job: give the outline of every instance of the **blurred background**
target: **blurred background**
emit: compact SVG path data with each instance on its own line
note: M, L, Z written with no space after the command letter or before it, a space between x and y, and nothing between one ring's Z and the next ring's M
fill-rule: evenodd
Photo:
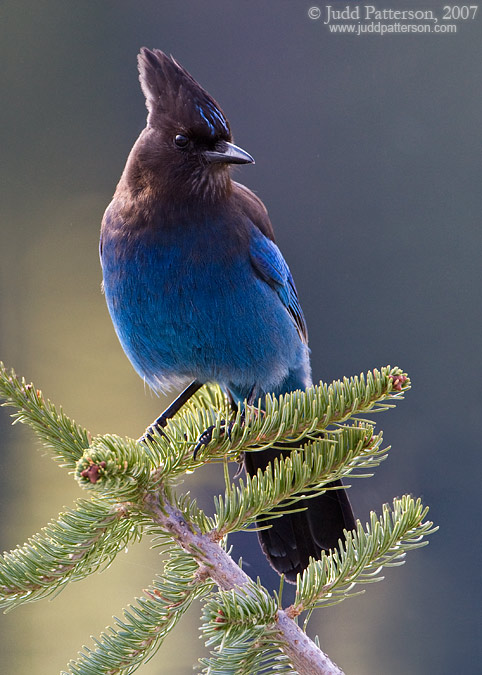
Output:
M129 1L3 0L0 4L1 180L0 357L93 433L113 432L138 437L169 401L147 393L118 345L100 290L101 276L97 253L99 225L133 143L144 125L146 112L137 79L136 56L142 44L172 53L219 101L231 123L236 141L256 158L256 165L237 170L236 175L265 201L296 282L309 327L314 379L327 381L388 364L402 366L412 377L413 389L397 408L375 419L392 451L373 479L355 482L349 495L363 523L371 510L406 492L423 498L440 530L426 547L409 555L405 567L387 570L385 582L368 587L365 595L319 612L310 622L310 634L319 634L322 648L351 675L479 673L480 663L480 509L481 311L481 219L482 17L458 22L456 34L333 35L322 22L308 18L309 2L282 0ZM56 673L152 580L160 561L145 543L119 557L107 572L69 587L55 600L24 606L0 618L0 657L2 674ZM0 410L0 538L3 551L16 547L82 494L72 479L40 453L29 429L10 426L9 410ZM197 605L142 672L146 675L189 673L201 652ZM236 556L243 555L246 570L274 589L279 583L260 554L254 534L233 538ZM222 475L209 466L192 487L205 505L222 487ZM380 0L377 8L414 8L417 3ZM427 0L423 7L441 13L442 4Z

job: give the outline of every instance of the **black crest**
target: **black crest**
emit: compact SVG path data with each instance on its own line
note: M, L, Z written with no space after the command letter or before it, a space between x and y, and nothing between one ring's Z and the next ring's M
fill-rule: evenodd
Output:
M231 139L231 133L228 121L218 104L174 58L168 56L159 50L149 50L143 46L138 57L138 63L141 87L146 98L146 105L148 109L148 124L153 127L164 125L169 122L183 128L187 131L193 130L213 138Z

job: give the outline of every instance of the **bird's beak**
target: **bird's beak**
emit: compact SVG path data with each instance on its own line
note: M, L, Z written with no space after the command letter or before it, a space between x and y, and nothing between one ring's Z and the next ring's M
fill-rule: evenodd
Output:
M221 141L215 145L216 151L205 151L204 156L208 163L217 163L240 164L254 163L255 161L251 155L241 148L227 141Z

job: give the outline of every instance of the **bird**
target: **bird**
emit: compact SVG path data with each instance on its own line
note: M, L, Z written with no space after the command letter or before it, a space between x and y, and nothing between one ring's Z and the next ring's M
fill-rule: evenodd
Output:
M190 383L158 421L160 428L203 383L218 383L235 409L269 395L277 396L312 386L307 327L292 274L277 244L266 207L254 193L231 177L231 165L253 164L253 156L234 143L230 124L217 101L170 55L143 47L138 56L139 77L147 108L147 124L133 145L114 195L104 214L101 230L100 253L105 298L118 339L135 370L154 391L161 393ZM291 583L308 566L310 558L319 559L322 552L337 549L345 531L355 529L354 513L340 479L325 486L330 489L317 497L302 500L296 507L304 510L271 519L271 526L257 532L261 547L272 567ZM274 447L261 451L245 452L244 467L250 476L290 450Z

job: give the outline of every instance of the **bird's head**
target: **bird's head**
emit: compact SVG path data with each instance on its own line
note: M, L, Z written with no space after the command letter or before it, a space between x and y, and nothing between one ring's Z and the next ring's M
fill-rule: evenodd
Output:
M151 181L171 199L198 199L211 200L223 195L230 187L229 166L235 164L254 163L253 158L245 151L233 144L229 122L216 102L175 59L166 55L161 51L142 48L138 58L141 85L148 109L147 126L140 138L136 150L139 170L146 171Z

